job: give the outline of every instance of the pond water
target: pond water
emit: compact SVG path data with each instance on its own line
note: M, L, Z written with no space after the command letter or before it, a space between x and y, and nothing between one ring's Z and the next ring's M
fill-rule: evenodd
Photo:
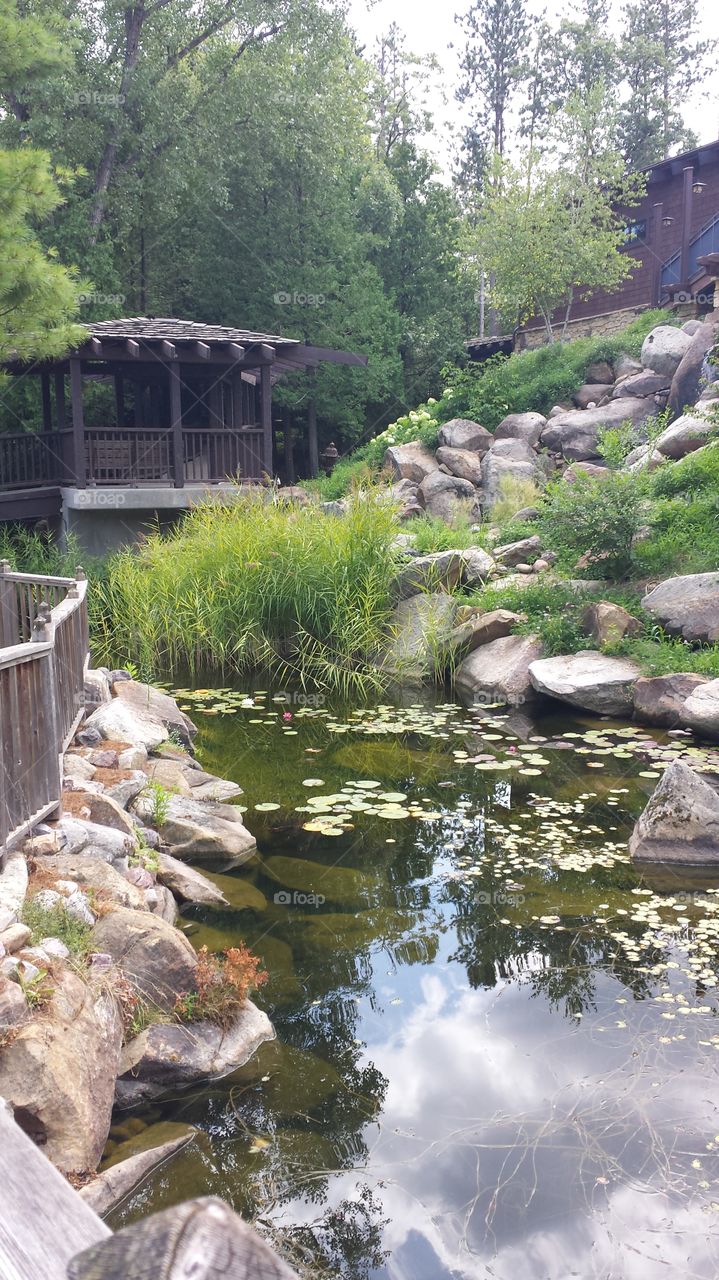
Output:
M246 938L271 975L256 999L273 1019L278 1036L232 1077L169 1099L130 1124L178 1121L198 1126L201 1138L145 1184L115 1219L116 1225L194 1195L219 1194L258 1225L307 1274L354 1280L544 1280L718 1276L719 1272L719 1021L716 1016L719 889L640 879L628 861L627 838L667 761L680 755L709 775L719 772L719 753L682 739L596 718L530 720L522 711L470 713L438 699L347 710L255 690L251 697L229 691L183 693L181 700L200 725L199 752L204 766L243 785L247 824L258 839L259 859L216 878L232 905L226 910L193 909L186 917L194 945L220 949Z

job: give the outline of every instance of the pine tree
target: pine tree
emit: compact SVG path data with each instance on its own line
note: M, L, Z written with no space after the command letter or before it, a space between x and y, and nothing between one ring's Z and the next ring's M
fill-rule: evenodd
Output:
M519 87L527 75L526 56L530 41L531 21L527 14L524 0L474 0L467 13L456 17L466 37L466 44L460 58L460 65L464 78L457 95L459 101L468 104L472 117L464 138L481 139L486 150L503 156L506 149L508 114ZM478 149L475 142L470 150L475 157Z

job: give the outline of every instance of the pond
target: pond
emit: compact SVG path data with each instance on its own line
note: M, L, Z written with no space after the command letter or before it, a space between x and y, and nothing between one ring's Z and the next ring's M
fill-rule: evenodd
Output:
M710 776L719 773L719 754L691 740L606 720L545 716L533 723L523 710L467 712L438 698L350 709L271 691L183 691L181 701L200 725L199 752L205 767L241 783L247 824L258 840L258 860L215 877L232 905L224 910L194 909L185 917L194 945L220 949L243 937L263 960L271 979L256 997L276 1026L277 1038L230 1078L173 1097L113 1132L115 1140L156 1120L190 1123L201 1130L200 1139L151 1178L115 1218L116 1225L191 1196L217 1193L260 1227L300 1271L345 1280L556 1280L572 1277L715 1277L719 1272L719 1021L716 1016L719 889L639 878L628 860L627 839L667 761L680 756Z

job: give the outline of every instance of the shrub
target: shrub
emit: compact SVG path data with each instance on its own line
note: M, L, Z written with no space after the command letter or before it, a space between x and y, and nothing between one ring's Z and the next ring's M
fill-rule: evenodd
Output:
M92 946L92 927L70 914L62 903L49 908L43 908L34 897L29 897L25 902L22 915L23 922L31 929L31 941L33 945L41 945L43 939L50 937L58 938L67 946L72 956L81 961L85 960Z
M409 530L413 536L415 548L423 554L458 549L464 549L477 545L477 535L472 531L470 518L467 514L457 517L451 526L438 517L426 516L419 517L412 521Z
M696 647L680 639L671 638L662 634L660 628L649 627L647 635L624 641L619 649L622 653L632 658L639 664L646 675L657 676L681 672L690 672L706 676L713 679L719 678L719 645L707 645Z
M267 981L269 975L260 968L260 960L252 954L243 942L221 954L212 954L203 946L198 953L198 963L195 977L196 991L178 995L174 1011L181 1021L190 1022L201 1020L208 1020L228 1028L244 1004L250 992L257 989Z
M586 570L591 574L615 579L627 574L632 562L632 542L640 527L645 514L644 484L642 476L611 471L599 479L580 473L572 484L561 478L549 486L540 509L539 527L546 545L557 553L565 567L574 567L579 556L589 553L590 562Z
M540 499L540 491L533 481L519 476L509 475L501 479L499 487L499 496L492 509L492 522L500 526L510 522L517 512L525 508L536 507Z
M637 614L639 610L640 597L633 592L603 586L599 589L550 579L543 575L520 587L511 584L504 586L500 583L485 588L473 598L473 602L488 610L503 608L512 610L523 617L517 631L539 636L546 656L573 653L591 646L581 618L588 603L594 600L610 600Z

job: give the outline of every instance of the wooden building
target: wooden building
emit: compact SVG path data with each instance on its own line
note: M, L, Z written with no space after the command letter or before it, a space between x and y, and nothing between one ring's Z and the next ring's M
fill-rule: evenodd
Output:
M61 359L28 365L8 364L5 369L13 374L40 378L43 423L41 432L0 433L0 520L61 520L66 530L104 515L104 545L111 512L119 513L118 534L137 532L150 514L177 513L207 492L222 493L245 483L273 479L276 472L273 438L272 387L279 378L316 369L321 361L366 366L366 356L309 345L285 337L170 318L131 318L92 323L84 344ZM315 415L310 402L307 446L310 474L317 474L319 461ZM99 424L96 406L90 422L86 406L93 383L104 406ZM92 538L85 539L89 551L105 549Z

